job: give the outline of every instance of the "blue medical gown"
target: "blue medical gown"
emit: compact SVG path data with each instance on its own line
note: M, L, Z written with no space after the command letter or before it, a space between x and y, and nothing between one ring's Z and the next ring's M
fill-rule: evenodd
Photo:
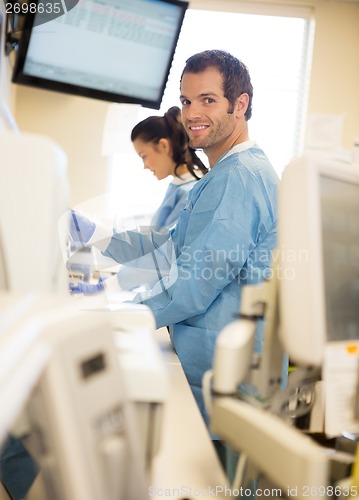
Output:
M276 245L277 196L278 178L268 159L260 148L255 145L220 160L191 190L188 205L181 212L177 225L170 233L176 258L168 274L150 290L138 294L134 300L149 306L155 316L157 327L170 326L171 339L202 414L207 421L202 395L202 376L212 366L216 338L225 325L232 321L239 310L242 286L257 283L269 277L273 249ZM114 234L104 254L119 260L125 245L134 244L139 235L132 237ZM152 233L141 239L142 250L153 244L159 245L165 236ZM256 338L256 349L260 351L261 339ZM138 245L134 252L140 253Z
M181 180L177 178L169 184L162 202L154 214L151 223L151 225L158 228L162 228L166 227L169 228L176 224L181 210L187 205L189 192L198 181L190 176L193 180L188 180L181 182Z
M149 289L163 276L167 274L170 267L166 258L165 267L163 267L163 249L139 257L137 253L129 256L130 260L126 260L125 264L117 274L117 280L121 289L132 290L140 286ZM175 225L182 209L187 205L189 192L199 179L195 179L189 172L180 178L176 176L168 186L163 201L154 214L151 221L151 228L161 233L169 234L167 230ZM147 231L148 228L141 228L141 231ZM130 259L134 256L134 259Z

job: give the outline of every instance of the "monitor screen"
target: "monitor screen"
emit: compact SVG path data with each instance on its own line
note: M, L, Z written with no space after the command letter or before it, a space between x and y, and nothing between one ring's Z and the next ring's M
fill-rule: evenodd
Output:
M359 170L356 166L320 153L311 153L292 160L283 173L279 193L278 237L280 256L280 265L278 272L280 283L280 312L281 322L280 335L286 350L295 364L319 366L323 363L325 346L330 345L359 341Z
M326 311L327 337L329 341L342 340L359 340L359 185L324 176L320 177L320 192L322 232L323 266L324 287Z
M54 16L55 6L62 6L62 2L45 4L52 6L48 15L39 7L44 4L38 4L37 12L29 12L26 17L25 26L19 45L18 53L13 75L13 82L61 92L115 102L135 103L155 109L159 109L188 2L177 0L81 0L69 10Z

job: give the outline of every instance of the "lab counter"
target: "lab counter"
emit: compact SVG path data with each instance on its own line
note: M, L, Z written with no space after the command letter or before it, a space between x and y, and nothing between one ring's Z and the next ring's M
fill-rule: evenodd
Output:
M153 461L149 497L157 500L165 498L176 500L187 498L193 499L222 498L228 497L230 487L223 471L203 420L197 406L178 358L171 345L167 329L163 328L156 332L164 357L170 380L170 390L169 399L165 405L161 449Z

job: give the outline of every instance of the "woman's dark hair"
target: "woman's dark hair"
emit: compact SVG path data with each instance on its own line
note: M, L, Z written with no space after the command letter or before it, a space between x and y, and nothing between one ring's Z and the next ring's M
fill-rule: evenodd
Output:
M138 123L133 129L131 133L131 141L138 139L146 143L158 144L160 140L164 138L170 140L172 147L172 153L173 159L176 165L174 173L177 177L176 170L181 164L186 164L189 171L195 178L199 179L201 175L199 175L199 170L203 176L208 172L207 168L197 155L194 149L190 147L188 137L181 121L181 110L176 106L170 108L163 116L151 116Z
M224 96L229 100L231 107L229 112L232 113L237 99L242 93L247 93L249 97L248 106L245 115L247 121L251 118L252 110L253 88L248 70L244 63L226 51L220 50L207 50L191 56L187 61L181 76L181 81L185 73L200 73L211 67L217 68L223 78L223 84Z

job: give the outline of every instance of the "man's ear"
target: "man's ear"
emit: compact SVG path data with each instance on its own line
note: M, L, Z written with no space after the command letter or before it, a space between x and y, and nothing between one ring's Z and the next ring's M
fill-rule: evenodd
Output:
M235 110L236 118L240 118L244 116L247 110L249 103L249 95L246 93L242 93L238 98L236 102Z

